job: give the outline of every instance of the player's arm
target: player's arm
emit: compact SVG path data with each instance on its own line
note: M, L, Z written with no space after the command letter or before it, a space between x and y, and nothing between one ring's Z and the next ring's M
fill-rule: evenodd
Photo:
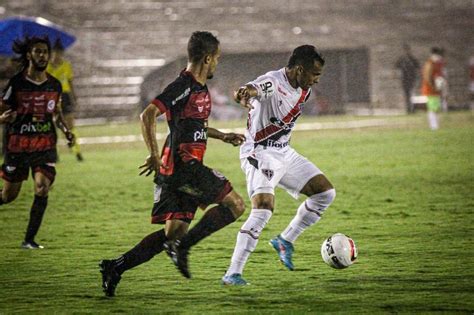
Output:
M207 136L210 138L218 139L223 141L223 142L232 144L233 146L237 146L242 144L245 140L245 136L244 135L230 132L231 133L225 133L218 130L214 128L209 127L207 130Z
M258 96L258 92L256 88L252 84L248 84L239 88L238 90L234 91L234 100L242 106L249 109L253 109L253 107L250 102L250 99Z
M430 62L426 62L423 68L422 74L423 76L423 80L428 83L429 86L434 90L436 90L434 82L434 79L432 75L433 70L432 63Z
M153 171L158 172L160 167L162 163L159 151L158 143L156 137L156 121L157 117L164 113L154 104L150 103L143 111L140 116L142 134L147 147L150 154L146 159L144 164L139 167L141 170L140 175L146 174L146 176L150 175Z
M56 124L60 130L64 133L65 136L68 141L68 146L72 146L76 140L73 134L70 130L70 129L65 120L62 111L62 107L61 102L60 100L56 107L55 108L54 112Z
M14 101L14 97L15 93L13 92L13 88L11 84L11 82L9 82L3 93L2 97L0 99L0 123L9 123L14 121L17 115L16 111L12 109L12 106L8 105L13 103Z
M251 109L253 109L253 107L250 100L254 98L260 101L273 97L276 87L276 82L270 75L264 75L259 77L255 80L241 87L236 91L234 93L234 100L239 103L244 107Z

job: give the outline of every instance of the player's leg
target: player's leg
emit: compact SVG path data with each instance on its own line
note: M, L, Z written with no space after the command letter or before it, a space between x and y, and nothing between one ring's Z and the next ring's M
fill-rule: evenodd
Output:
M260 234L272 216L274 205L274 189L283 175L284 171L281 159L278 154L267 151L261 151L253 158L246 159L242 160L242 168L246 174L247 188L252 204L252 209L248 218L239 231L237 235L236 243L230 265L222 279L223 284L230 285L245 285L246 281L241 278L245 265L250 255L256 248Z
M274 204L274 195L270 193L260 193L252 196L252 209L248 218L238 232L235 246L230 265L222 279L222 283L226 285L244 285L248 283L242 278L243 269L250 255L256 248L260 235L264 228L271 218Z
M19 194L21 190L22 184L22 182L10 182L4 179L3 182L3 187L0 192L1 192L0 205L9 203L15 200Z
M441 100L439 96L428 96L427 107L428 119L431 130L435 130L439 129L439 126L437 112L440 110L441 106Z
M206 211L204 215L196 225L183 237L176 243L172 254L175 256L171 258L185 278L191 278L188 268L188 256L190 248L205 238L233 222L245 212L245 205L241 196L234 191L229 181L223 175L216 171L208 168L201 164L192 166L193 178L187 178L195 191L199 191L199 196L195 198L201 206L217 203L217 205Z
M186 232L195 210L191 213L180 211L179 206L178 198L173 191L168 190L156 185L155 188L154 205L152 211L152 223L161 224L165 224L165 228L159 230L148 235L130 250L115 259L109 260L102 260L99 265L102 276L102 285L104 293L108 296L114 296L116 288L121 279L121 275L126 271L131 269L148 261L165 249L165 244L168 240L182 235ZM181 220L178 217L186 218Z
M293 270L292 255L294 250L293 244L305 229L319 221L323 213L333 201L335 197L335 190L332 185L326 177L314 164L293 150L288 156L289 167L292 171L286 174L280 182L281 186L291 193L295 198L301 193L308 197L298 208L295 216L284 231L279 235L270 241L271 244L279 254L280 259L289 270Z
M22 168L4 163L0 170L0 176L3 180L3 187L0 191L0 205L9 203L15 200L19 194L22 186L22 182L28 178L29 168Z
M33 249L44 248L35 242L35 237L40 227L47 207L49 190L56 174L55 168L47 165L32 167L34 183L34 199L30 211L30 217L25 236L24 242L22 243L22 247L26 249Z

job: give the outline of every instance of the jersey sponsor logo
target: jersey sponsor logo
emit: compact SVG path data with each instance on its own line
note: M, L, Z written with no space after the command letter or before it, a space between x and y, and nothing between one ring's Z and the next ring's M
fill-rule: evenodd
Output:
M33 123L29 122L30 123L23 124L21 125L20 130L20 134L29 133L46 133L51 131L52 130L52 126L51 122L44 123L40 122Z
M179 101L184 98L188 96L191 90L190 88L187 88L185 91L174 100L172 101L172 105L174 105Z
M198 140L206 140L207 138L207 133L205 129L200 129L202 130L198 130L194 132L194 141L196 142Z
M284 130L290 130L294 127L295 123L292 121L286 123L283 121L275 117L271 117L270 120L270 122L274 125L279 127Z
M266 81L268 82L261 83L260 86L261 90L265 97L267 97L271 94L273 93L273 83L270 81Z
M49 112L53 112L56 104L57 103L53 100L49 100L47 106L47 111Z
M274 175L274 171L270 169L262 169L261 171L264 176L270 181Z

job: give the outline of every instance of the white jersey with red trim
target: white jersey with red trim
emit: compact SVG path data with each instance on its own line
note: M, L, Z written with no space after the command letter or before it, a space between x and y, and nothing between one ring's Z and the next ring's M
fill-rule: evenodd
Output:
M291 132L294 127L296 119L301 115L303 105L310 96L311 89L305 90L298 88L296 89L291 86L286 75L285 68L275 71L271 71L248 83L252 85L256 88L258 93L257 97L251 99L251 103L254 108L249 111L245 135L246 139L240 150L240 157L245 158L252 154L255 148L259 146L272 148L280 150L287 149L291 135Z

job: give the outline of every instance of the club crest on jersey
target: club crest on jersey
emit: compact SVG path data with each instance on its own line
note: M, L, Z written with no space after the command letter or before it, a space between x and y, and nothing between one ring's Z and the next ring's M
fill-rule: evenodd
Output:
M53 112L55 107L55 103L56 104L54 100L49 100L47 104L47 111L49 112Z
M262 174L266 176L268 180L271 180L274 175L274 171L270 169L263 169L261 170Z

